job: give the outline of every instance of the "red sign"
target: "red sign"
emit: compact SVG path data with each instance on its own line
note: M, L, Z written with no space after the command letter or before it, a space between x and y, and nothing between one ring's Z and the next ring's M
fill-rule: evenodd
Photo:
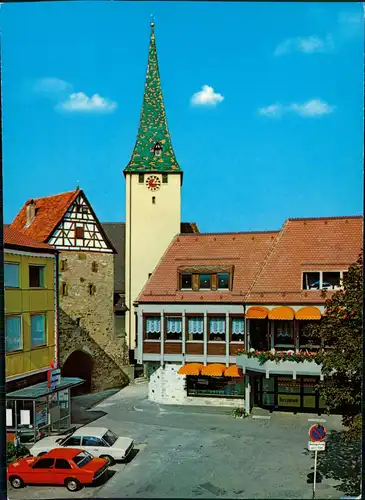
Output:
M60 384L61 378L61 370L59 369L52 369L52 368L48 371L47 375L48 387L53 390Z
M316 442L320 442L324 440L326 436L326 429L322 426L318 424L314 424L316 425L311 426L309 430L309 434L311 441Z

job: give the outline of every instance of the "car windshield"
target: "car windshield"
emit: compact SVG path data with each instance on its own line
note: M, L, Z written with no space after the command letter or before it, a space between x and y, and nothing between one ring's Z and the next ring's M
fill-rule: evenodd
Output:
M103 436L104 441L110 446L113 446L116 441L118 438L112 431L108 430Z
M93 456L87 452L85 451L83 451L79 453L73 458L74 463L79 467L83 467L89 463L93 458Z

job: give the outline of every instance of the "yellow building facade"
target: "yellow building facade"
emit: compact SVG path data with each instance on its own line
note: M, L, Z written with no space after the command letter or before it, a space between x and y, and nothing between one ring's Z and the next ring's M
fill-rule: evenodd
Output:
M48 245L41 245L32 241L23 237L18 239L5 228L4 262L5 308L6 369L6 384L30 377L33 380L35 375L45 374L36 380L43 381L52 361L57 362L58 355L57 348L57 318L58 286L57 251ZM20 386L29 385L25 380Z

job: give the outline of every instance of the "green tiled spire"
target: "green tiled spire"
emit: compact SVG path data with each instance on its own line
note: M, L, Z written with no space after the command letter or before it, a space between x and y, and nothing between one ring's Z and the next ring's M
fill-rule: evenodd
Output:
M151 34L148 59L148 64L142 110L137 138L132 157L124 172L182 172L176 160L172 145L167 123L161 87L156 48L154 30L154 23L151 23ZM155 148L161 150L156 153Z

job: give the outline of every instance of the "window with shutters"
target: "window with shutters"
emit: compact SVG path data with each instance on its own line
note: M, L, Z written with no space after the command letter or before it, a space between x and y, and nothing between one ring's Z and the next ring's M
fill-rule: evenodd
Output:
M231 290L231 277L230 273L226 272L212 273L188 273L182 272L179 276L179 284L180 290L192 290L196 291L213 290Z
M96 292L96 286L92 284L89 284L88 289L89 289L89 293L90 295L94 295Z
M98 272L98 263L94 261L92 263L92 272Z

